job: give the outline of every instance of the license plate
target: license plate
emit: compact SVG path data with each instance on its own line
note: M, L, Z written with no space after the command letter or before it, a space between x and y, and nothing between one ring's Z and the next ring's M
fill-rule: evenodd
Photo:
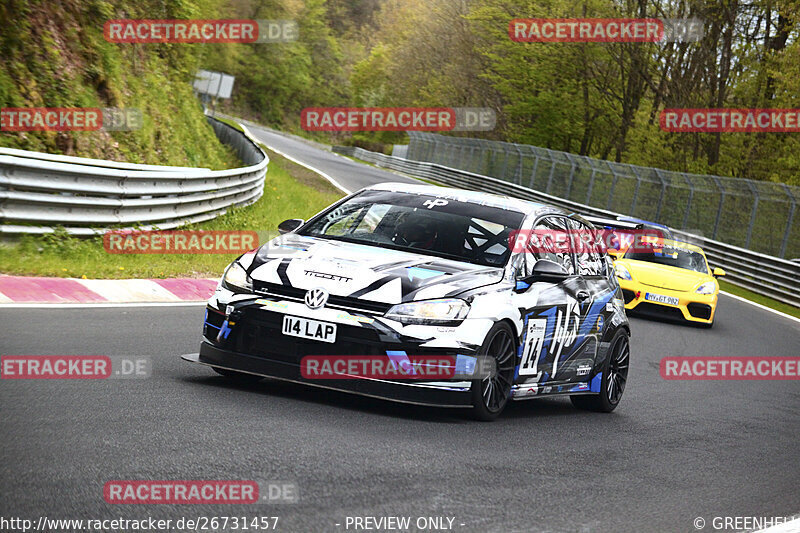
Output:
M335 324L285 315L283 321L282 333L286 335L330 343L334 343L336 339L337 324Z
M679 298L657 294L650 293L646 293L645 300L677 306L679 305Z

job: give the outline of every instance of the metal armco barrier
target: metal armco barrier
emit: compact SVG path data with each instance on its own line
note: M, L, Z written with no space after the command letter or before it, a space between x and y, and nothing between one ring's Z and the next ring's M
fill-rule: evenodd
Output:
M727 271L726 281L785 303L800 307L800 263L789 261L673 229L676 235L703 248L713 267L719 266ZM379 166L454 187L488 192L536 201L560 207L580 214L614 218L618 213L567 200L499 179L480 175L431 163L394 157L353 147L336 146L332 150Z
M132 226L142 229L170 229L186 224L212 219L224 213L231 207L251 204L259 199L262 193L269 160L256 142L234 128L212 118L208 119L218 138L225 144L233 148L247 167L214 171L204 168L175 167L122 163L0 148L0 234L49 233L57 225L74 235L91 235L103 232L110 227Z

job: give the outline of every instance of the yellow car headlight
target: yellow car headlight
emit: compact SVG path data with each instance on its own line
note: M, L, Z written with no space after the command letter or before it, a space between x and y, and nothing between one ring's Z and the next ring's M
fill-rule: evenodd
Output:
M706 295L716 293L716 284L712 281L708 281L698 286L695 291L697 293Z
M614 267L615 267L615 274L617 278L625 280L632 280L632 276L626 267L622 265L617 263Z

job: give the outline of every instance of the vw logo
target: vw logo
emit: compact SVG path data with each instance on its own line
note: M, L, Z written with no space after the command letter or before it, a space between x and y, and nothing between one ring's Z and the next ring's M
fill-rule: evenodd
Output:
M325 289L319 288L315 288L306 292L304 299L305 303L309 308L314 309L320 308L324 306L328 299L328 293Z

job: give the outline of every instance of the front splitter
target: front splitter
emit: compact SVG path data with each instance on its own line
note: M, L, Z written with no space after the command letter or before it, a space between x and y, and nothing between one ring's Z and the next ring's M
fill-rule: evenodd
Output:
M436 407L471 407L472 403L470 390L471 382L467 381L451 382L438 382L392 381L367 378L332 380L311 380L301 377L299 365L280 361L261 356L256 356L220 349L204 341L201 345L200 353L182 355L181 358L189 362L309 386L408 404Z

